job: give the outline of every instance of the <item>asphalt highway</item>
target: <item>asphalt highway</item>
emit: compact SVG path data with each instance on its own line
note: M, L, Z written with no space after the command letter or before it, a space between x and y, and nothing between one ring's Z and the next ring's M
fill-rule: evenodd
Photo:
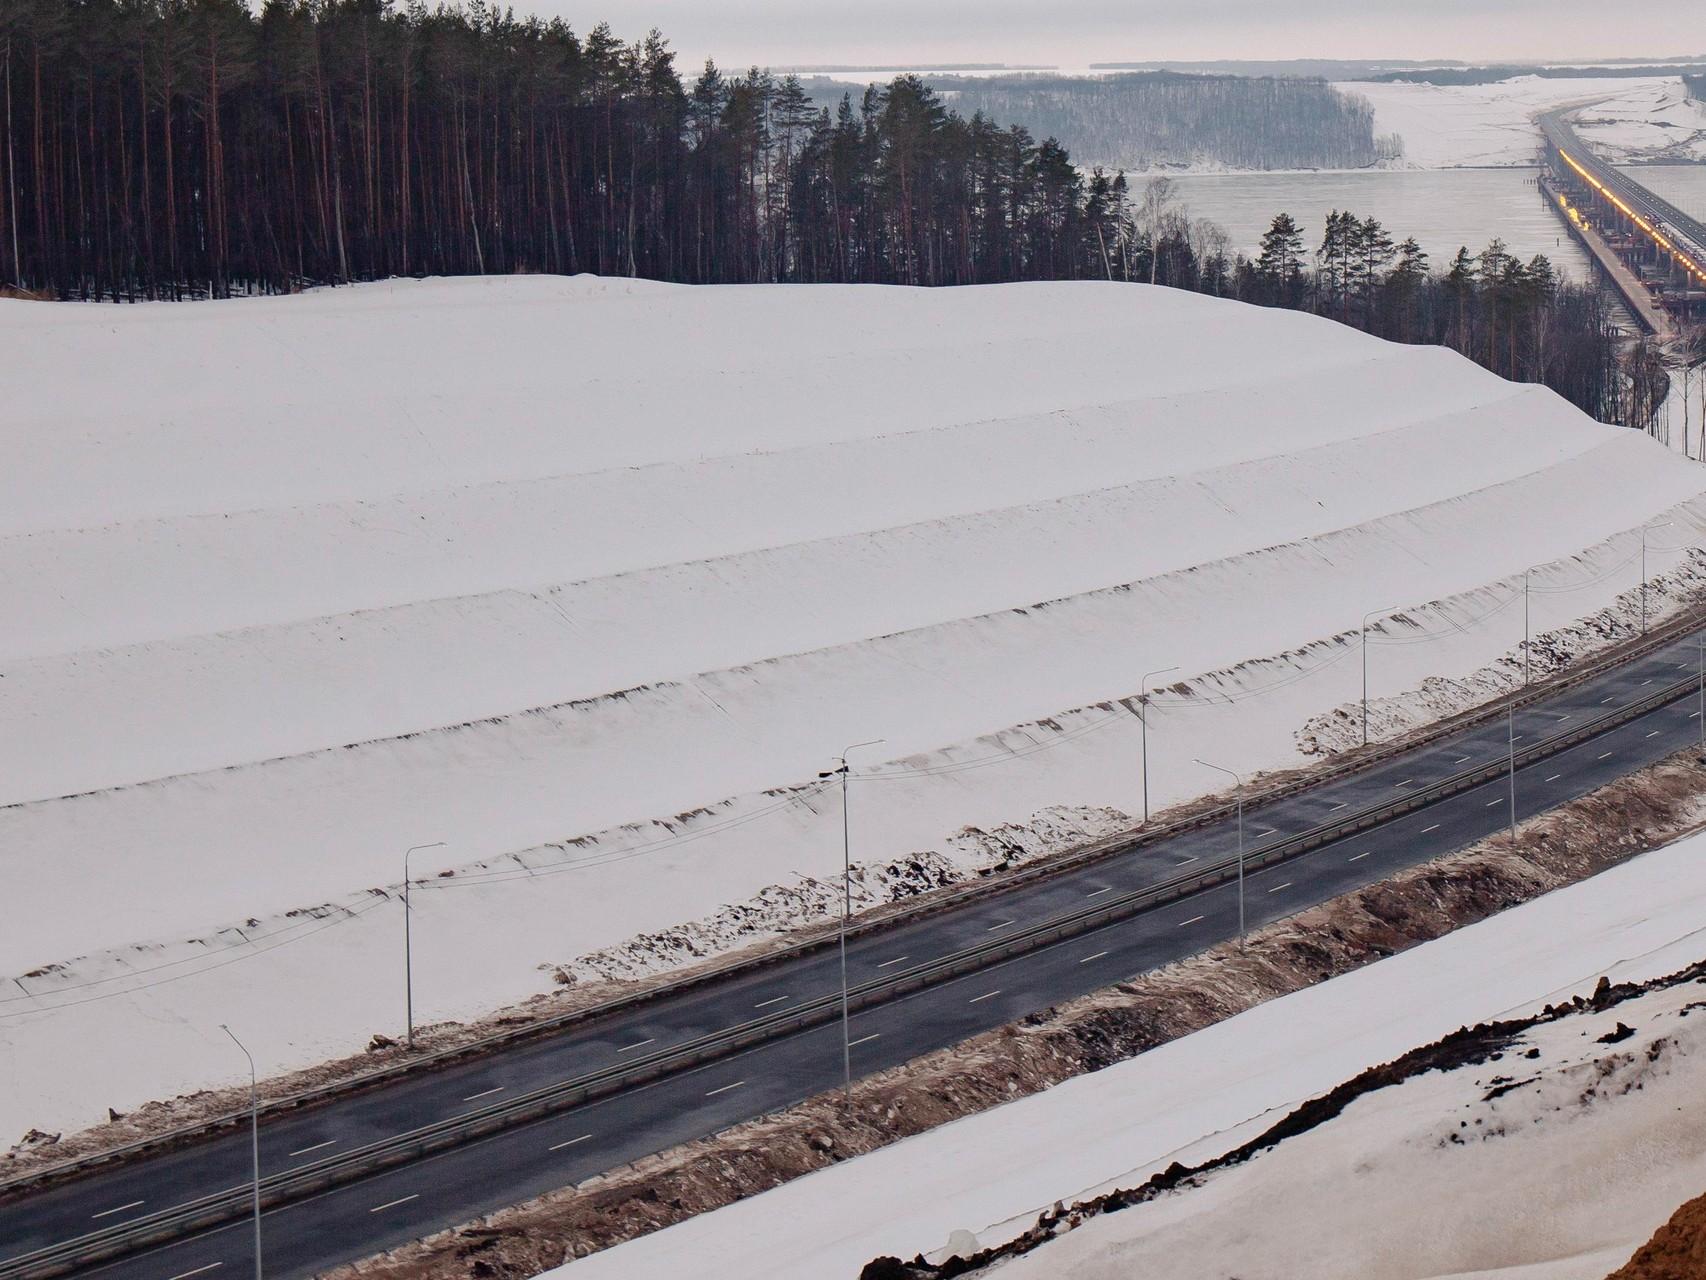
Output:
M263 1215L264 1271L275 1278L308 1276L786 1106L840 1084L842 1065L838 1023L774 1040L731 1057L274 1209ZM263 1123L260 1142L263 1173L298 1166L555 1082L697 1037L839 988L838 958L833 947L645 1005L587 1026ZM1238 933L1238 886L1230 881L1123 921L857 1013L851 1024L853 1072L871 1073L1210 947ZM1111 856L1097 864L852 941L849 972L854 984L1092 904L1100 896L1154 885L1236 853L1236 827L1229 820ZM1503 777L1245 877L1243 900L1251 929L1502 831L1511 821L1510 785ZM23 1253L248 1182L250 1141L245 1131L103 1171L0 1206L0 1264ZM1244 813L1247 851L1315 827L1335 813L1365 808L1509 753L1503 719ZM1566 802L1700 740L1699 706L1689 695L1516 772L1516 815L1519 820ZM1696 671L1700 652L1692 636L1523 709L1513 723L1520 748L1684 679ZM223 1279L253 1270L252 1224L242 1220L95 1268L85 1274L150 1280Z

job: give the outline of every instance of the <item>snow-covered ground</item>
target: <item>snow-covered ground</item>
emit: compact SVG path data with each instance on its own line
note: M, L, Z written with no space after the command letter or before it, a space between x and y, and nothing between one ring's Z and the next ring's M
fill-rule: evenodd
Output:
M1618 163L1646 160L1706 160L1706 107L1686 98L1679 78L1547 78L1525 76L1491 84L1448 86L1404 82L1343 84L1336 87L1370 100L1375 109L1375 133L1403 136L1405 163L1423 168L1528 166L1536 162L1541 142L1532 118L1543 112L1567 106L1592 106L1583 113L1582 136L1607 158Z
M0 360L8 371L0 520L1 803L0 1134L67 1127L239 1074L217 1025L230 1020L271 1073L310 1065L400 1029L402 851L417 843L414 942L416 1015L467 1018L554 988L554 974L642 973L750 940L720 908L839 869L840 812L815 777L846 744L879 737L855 783L855 859L868 864L926 849L965 874L1000 856L967 828L1005 825L1033 853L1105 831L1139 809L1137 723L1125 705L1146 669L1180 666L1152 710L1150 783L1157 807L1216 787L1194 755L1251 771L1302 764L1298 729L1359 692L1354 632L1365 610L1404 609L1370 645L1373 694L1401 699L1426 676L1472 674L1519 643L1521 571L1536 564L1535 632L1565 625L1637 585L1638 527L1657 519L1650 564L1663 574L1706 525L1706 473L1641 436L1593 424L1545 390L1508 385L1444 350L1395 347L1316 318L1131 286L1047 284L975 289L719 288L529 277L378 285L278 299L120 308L0 302Z
M1617 982L1661 977L1706 956L1706 836L1696 836L1366 968L1281 998L1118 1065L929 1132L546 1274L564 1280L667 1280L716 1259L714 1274L752 1280L851 1279L871 1257L937 1255L948 1245L989 1247L1018 1237L1048 1206L1138 1185L1173 1162L1205 1163L1263 1133L1299 1103L1463 1025L1522 1015L1591 991L1601 974ZM1096 1220L993 1273L1008 1278L1164 1275L1182 1280L1397 1279L1502 1275L1530 1280L1596 1280L1618 1265L1706 1179L1706 1130L1697 1101L1706 1072L1706 1012L1676 1017L1703 989L1696 985L1531 1032L1518 1052L1486 1066L1426 1076L1357 1101L1339 1118L1194 1188ZM1622 1019L1640 1034L1615 1047L1639 1060L1602 1079L1581 1061L1609 1052L1593 1040ZM1544 1079L1483 1104L1493 1076ZM1591 1083L1604 1095L1637 1078L1643 1087L1626 1098L1582 1098ZM1504 1137L1457 1145L1450 1137L1503 1125ZM1677 1043L1648 1064L1647 1044L1667 1034Z

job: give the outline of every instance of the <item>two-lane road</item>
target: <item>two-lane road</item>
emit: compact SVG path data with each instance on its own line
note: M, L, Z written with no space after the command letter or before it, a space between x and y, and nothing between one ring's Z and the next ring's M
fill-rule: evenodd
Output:
M841 1082L841 1028L833 1024L779 1038L741 1053L269 1211L264 1220L266 1271L276 1277L306 1276L619 1166L633 1159L794 1103ZM838 956L830 947L690 990L579 1028L266 1122L260 1138L264 1173L296 1167L679 1043L839 989ZM854 1015L851 1035L854 1073L870 1073L1203 949L1237 935L1238 887L1230 881L1104 928L1012 958ZM1098 863L853 940L848 951L854 984L1085 908L1099 899L1170 880L1236 853L1237 831L1229 820L1112 855ZM1254 928L1502 830L1511 820L1509 781L1501 778L1247 876L1244 890L1247 923ZM117 1167L0 1206L0 1263L32 1250L246 1183L251 1169L248 1135L237 1133ZM1508 755L1503 719L1456 734L1354 774L1246 811L1245 832L1249 851ZM1700 739L1697 700L1685 697L1518 771L1516 815L1523 818L1572 799ZM1649 695L1695 673L1700 653L1691 637L1547 698L1515 715L1519 748ZM166 1280L202 1274L218 1277L252 1269L251 1226L237 1222L99 1267L93 1274Z

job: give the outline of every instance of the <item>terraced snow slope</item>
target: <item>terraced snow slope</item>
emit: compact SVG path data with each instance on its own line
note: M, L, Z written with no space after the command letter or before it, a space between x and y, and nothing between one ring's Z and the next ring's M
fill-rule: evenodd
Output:
M709 289L539 277L369 286L274 300L105 308L0 303L0 360L6 365L0 619L0 870L8 911L0 948L0 1132L74 1126L147 1099L235 1077L217 1023L249 1028L272 1072L352 1051L402 1021L398 890L405 846L444 841L416 859L416 1013L465 1019L579 978L652 972L791 924L793 907L715 917L777 884L828 909L821 879L839 871L839 803L815 779L846 743L881 737L855 784L857 860L874 866L921 851L935 876L953 876L1120 828L1139 810L1137 723L1126 703L1147 668L1181 667L1152 709L1150 787L1156 808L1215 787L1197 754L1249 770L1300 764L1299 728L1359 692L1354 631L1366 609L1403 609L1370 646L1377 726L1398 726L1424 676L1471 674L1521 641L1520 573L1536 563L1536 633L1598 610L1637 584L1635 529L1653 518L1652 568L1668 572L1706 519L1706 474L1639 436L1594 424L1545 391L1506 384L1445 351L1390 346L1321 320L1140 287L1081 284L946 290L769 287Z

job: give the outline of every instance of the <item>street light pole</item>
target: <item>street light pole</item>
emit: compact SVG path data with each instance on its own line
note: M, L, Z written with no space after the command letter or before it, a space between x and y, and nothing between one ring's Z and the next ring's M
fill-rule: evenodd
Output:
M1382 614L1391 614L1392 609L1379 610L1377 609L1363 615L1361 626L1362 672L1362 745L1367 746L1369 741L1368 724L1368 664L1367 659L1368 647L1367 642L1368 624L1369 618Z
M1524 669L1523 682L1525 688L1529 686L1531 678L1531 665L1530 584L1531 566L1524 571L1524 638L1523 647Z
M1178 671L1180 667L1176 665L1170 667L1147 672L1142 677L1139 696L1141 736L1143 811L1143 822L1145 826L1149 820L1149 808L1147 762L1147 722L1149 681L1155 676Z
M886 740L876 739L850 745L837 757L837 768L819 773L819 777L825 779L839 775L842 803L843 861L843 910L840 925L839 946L842 1040L844 1076L844 1096L851 1098L851 1079L850 1000L847 961L847 937L850 921L851 895L850 858L849 783L850 772L847 757L854 750L881 744Z
M251 1135L253 1182L253 1208L254 1268L255 1280L262 1280L262 1260L260 1170L258 1143L258 1093L255 1066L252 1056L226 1024L219 1025L243 1053L249 1064L251 1080Z
M403 899L405 918L405 968L406 990L406 1045L411 1049L415 1046L412 1004L412 919L410 893L411 886L410 859L415 851L445 847L443 842L432 843L412 846L405 852Z
M1516 837L1517 816L1516 805L1516 773L1514 740L1514 706L1507 706L1507 724L1509 759L1509 772L1510 829L1513 848Z
M1641 634L1646 635L1648 628L1648 601L1647 536L1650 529L1671 527L1672 521L1643 524L1641 532L1642 536L1641 541Z
M1238 905L1240 950L1244 948L1246 930L1244 888L1244 860L1243 781L1240 775L1233 770L1196 758L1196 763L1225 774L1233 778L1236 784L1238 859Z

